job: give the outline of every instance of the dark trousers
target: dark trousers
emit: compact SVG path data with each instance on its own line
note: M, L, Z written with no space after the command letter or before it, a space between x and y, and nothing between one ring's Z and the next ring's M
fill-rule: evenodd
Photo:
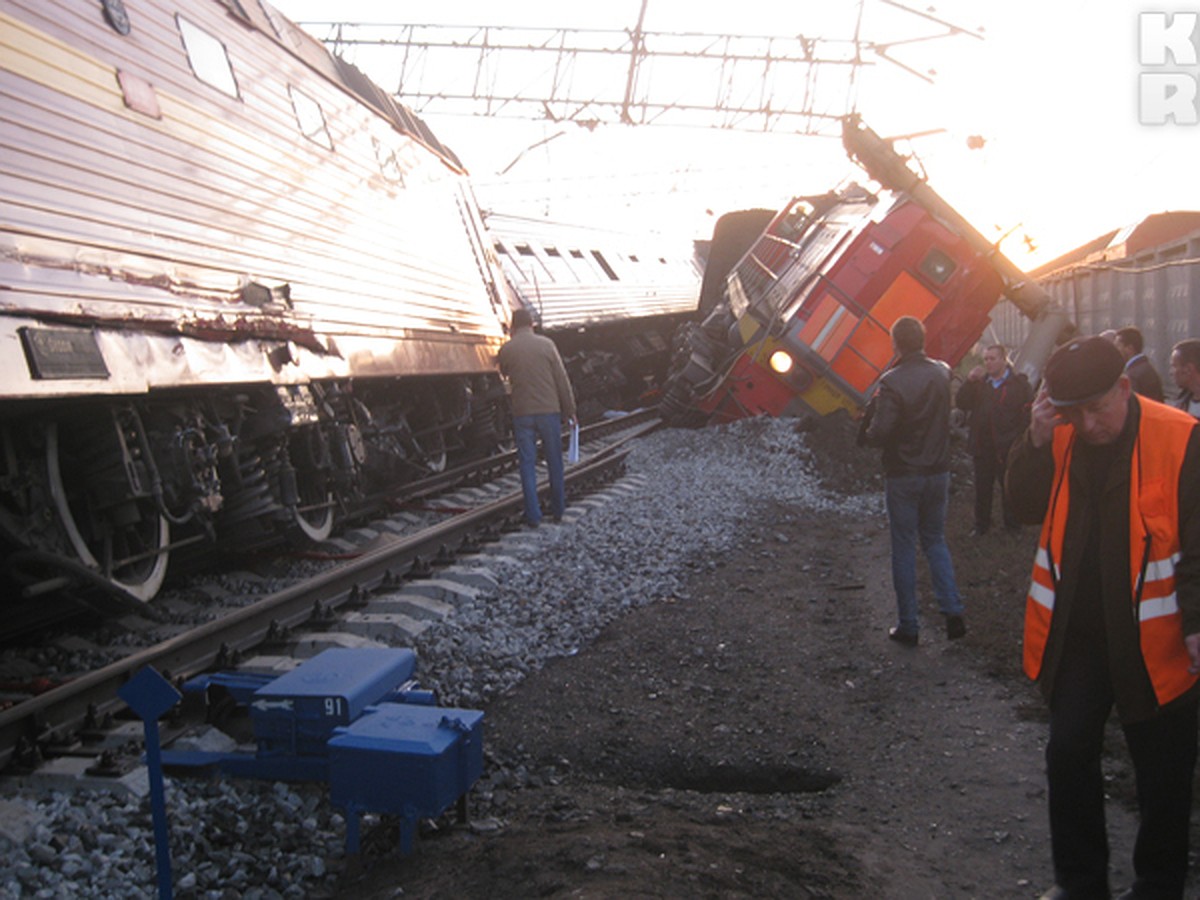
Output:
M1105 726L1114 700L1104 649L1068 647L1056 674L1050 712L1050 737L1046 752L1053 861L1057 884L1066 889L1071 900L1109 898L1107 843L1101 758ZM1122 727L1135 770L1140 823L1134 850L1135 896L1139 898L1182 898L1188 867L1188 833L1192 793L1192 776L1197 754L1197 702L1189 700L1173 705L1154 718Z
M1003 483L1005 466L1002 461L1003 457L993 453L973 457L974 463L975 500L974 509L976 530L985 531L990 527L993 505L994 487L998 485L1001 499L1004 526L1013 528L1018 524L1007 508Z

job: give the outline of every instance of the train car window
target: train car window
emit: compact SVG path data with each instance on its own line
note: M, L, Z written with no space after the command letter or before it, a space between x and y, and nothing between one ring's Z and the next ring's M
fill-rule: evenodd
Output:
M800 237L808 227L813 210L811 206L805 201L797 201L793 207L778 223L775 229L775 233L787 240L794 241Z
M615 281L619 280L619 277L609 264L600 251L592 250L592 256L601 267L609 279Z
M198 79L232 97L240 98L238 88L225 46L220 40L206 32L177 14L177 22L191 68Z
M118 83L121 88L124 103L130 109L156 119L162 119L161 110L154 87L148 82L124 70L117 70Z
M543 263L547 272L556 284L578 283L582 280L577 270L579 266L572 266L569 258L563 255L556 246L543 245L542 249L545 255Z
M123 36L129 34L131 30L130 21L122 0L102 0L102 6L105 19L114 30Z
M294 50L300 50L304 45L303 33L295 25L283 18L269 3L259 0L259 7L271 26L280 41Z
M944 284L950 277L956 269L956 263L945 253L933 247L926 255L919 266L920 272L938 285Z
M246 11L238 0L219 0L223 4L230 13L244 22L249 24L252 21Z
M330 150L334 148L327 128L322 109L316 100L289 84L288 88L297 122L301 132L305 137Z

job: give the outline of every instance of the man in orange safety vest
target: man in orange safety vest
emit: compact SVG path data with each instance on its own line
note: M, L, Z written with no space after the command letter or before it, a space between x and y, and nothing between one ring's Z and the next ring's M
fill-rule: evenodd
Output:
M1046 365L1044 382L1032 406L1030 425L1010 454L1005 481L1010 508L1022 523L1042 523L1031 585L1026 601L1024 671L1038 682L1050 706L1050 732L1046 753L1052 850L1056 882L1045 898L1109 898L1108 855L1101 760L1105 722L1115 705L1134 764L1141 821L1133 855L1135 882L1122 897L1182 897L1186 885L1193 770L1197 753L1197 704L1200 667L1200 429L1190 415L1133 393L1119 349L1100 336L1074 340L1056 350Z

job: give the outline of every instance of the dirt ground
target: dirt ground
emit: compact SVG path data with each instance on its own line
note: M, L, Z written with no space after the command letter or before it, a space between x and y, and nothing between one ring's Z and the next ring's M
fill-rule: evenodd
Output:
M343 877L342 897L503 898L560 897L761 898L1035 898L1051 884L1042 757L1046 724L1041 699L1019 671L1021 616L1035 539L1034 529L971 538L969 460L959 458L948 534L967 611L967 638L948 643L926 584L920 647L910 650L886 640L893 617L886 522L807 514L778 504L747 526L741 551L696 574L686 595L630 612L576 657L557 660L486 711L488 759L529 774L510 785L487 778L473 791L474 824L423 834L414 857L402 860L378 847ZM1133 823L1130 776L1118 731L1110 733L1110 826L1115 890L1129 886ZM852 448L843 428L816 429L810 439L832 463L826 475L835 486L880 490L874 455Z

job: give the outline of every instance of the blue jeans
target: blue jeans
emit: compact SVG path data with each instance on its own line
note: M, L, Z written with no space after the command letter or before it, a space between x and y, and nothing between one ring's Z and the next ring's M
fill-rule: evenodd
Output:
M565 509L565 496L561 417L559 413L524 416L514 416L513 423L523 493L525 518L531 524L539 524L542 517L537 490L537 445L540 437L543 455L546 459L549 476L552 516L560 519Z
M919 627L918 601L916 587L916 550L918 538L929 565L934 592L941 612L947 615L962 615L963 607L956 584L952 561L944 534L945 521L948 501L949 473L935 475L911 475L886 478L885 496L891 536L891 556L893 584L897 598L899 630L917 634Z

